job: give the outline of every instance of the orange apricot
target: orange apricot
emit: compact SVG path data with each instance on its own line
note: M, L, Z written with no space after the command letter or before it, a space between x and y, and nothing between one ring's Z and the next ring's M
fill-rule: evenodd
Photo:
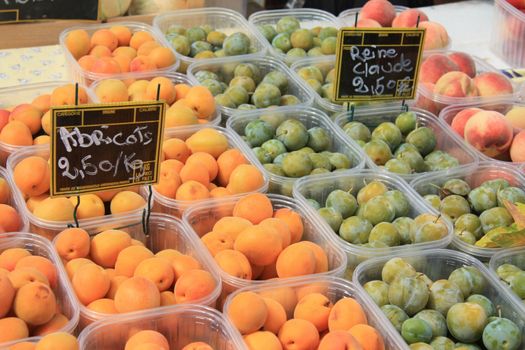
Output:
M148 99L157 100L157 94L159 91L159 98L165 101L169 106L175 101L176 93L175 88L173 82L169 79L165 77L154 77L148 84L146 90L146 96Z
M26 322L28 325L35 326L43 325L51 320L55 314L57 309L57 305L55 295L52 289L47 285L40 282L32 282L22 286L17 292L13 304L13 310L16 316Z
M195 161L191 163L187 162L181 170L179 175L182 182L185 183L189 181L195 181L207 187L210 182L208 170L205 164Z
M282 220L274 218L267 218L260 222L259 226L260 225L264 227L269 227L275 230L281 237L282 243L283 243L282 247L283 249L290 245L291 241L291 237L290 230L286 222Z
M291 319L284 323L279 331L278 337L283 346L283 350L312 350L317 349L320 340L319 333L314 325L308 321L300 319Z
M120 251L117 257L115 264L115 271L117 275L123 276L132 277L138 265L143 261L154 256L154 254L148 248L141 246L133 245L127 247Z
M291 242L295 243L299 242L302 238L303 232L304 232L304 228L301 216L293 210L289 208L280 208L273 213L273 217L283 220L287 223L290 230L291 236Z
M174 291L176 304L194 302L199 299L203 298L212 293L216 286L216 283L212 275L207 271L199 269L193 269L185 272L178 278L175 284Z
M222 232L215 231L211 231L200 238L212 256L214 256L221 251L228 249L233 249L234 245L234 241L232 237L226 233Z
M280 278L301 276L315 273L316 263L315 255L310 248L303 245L299 245L299 243L294 243L284 249L277 259L276 266L277 273Z
M160 292L167 290L173 283L174 279L174 271L169 261L161 258L156 257L152 257L144 260L138 264L134 272L133 276L138 276L143 277L150 280L156 285Z
M237 194L256 191L262 187L264 183L264 178L261 171L253 165L249 164L240 164L231 172L228 183L227 188L232 194Z
M6 269L7 271L11 271L15 269L15 267L19 260L26 256L30 256L31 254L29 251L23 248L9 248L0 253L0 268Z
M191 180L184 183L177 189L176 196L176 200L191 201L210 198L209 191L206 186L201 183L196 181Z
M28 196L37 196L42 194L49 190L50 182L50 168L48 163L44 158L36 156L31 156L21 160L14 168L13 175L15 183L22 193Z
M154 41L154 40L153 36L149 33L145 31L138 31L134 33L133 34L128 45L136 50L138 50L139 47L146 42L150 41Z
M176 58L172 50L166 47L160 47L160 46L152 49L148 55L153 61L155 65L159 68L164 68L168 67L172 65L176 62Z
M243 337L245 344L248 346L249 350L281 350L283 349L282 345L276 335L271 332L267 331L257 331L246 335Z
M15 121L11 121L1 129L0 134L0 141L10 145L21 146L30 146L33 144L33 140L31 130L27 127L28 126L20 121L13 120Z
M38 256L25 256L19 260L16 264L15 269L23 267L32 267L38 270L45 275L48 280L51 287L56 289L58 277L57 276L57 272L56 268L49 258Z
M270 200L266 195L258 193L254 193L245 196L238 201L235 205L233 209L233 216L245 218L254 224L258 224L265 219L272 217L273 212L273 208L272 204Z
M124 350L133 350L139 345L145 343L154 343L167 350L169 350L170 346L167 339L160 333L156 331L150 330L143 330L136 333L127 340Z
M64 314L60 313L56 313L51 320L44 324L34 328L31 335L38 336L43 336L55 332L59 331L65 327L69 321L69 320Z
M220 251L213 256L218 266L224 271L230 275L239 278L248 280L252 280L252 271L251 266L248 259L240 252L235 250L229 249L224 250Z
M76 29L78 30L73 30L68 33L65 39L65 45L69 51L73 56L77 60L88 53L91 46L89 34L85 30L81 29Z
M277 259L282 250L282 241L280 236L275 230L270 230L266 227L256 225L247 228L240 233L234 243L234 249L243 253L248 259L250 263L261 266L269 265Z
M26 338L29 336L29 332L27 324L19 318L15 317L0 318L0 343Z
M79 300L82 304L87 305L96 300L104 297L110 288L110 279L106 271L96 264L86 264L79 267L73 276L72 281L73 288Z
M165 159L168 160L176 160L185 163L187 159L191 154L190 150L189 150L184 141L177 138L170 138L172 139L165 140L162 147Z
M277 335L279 331L283 324L287 321L287 317L286 312L283 306L277 301L273 299L269 298L263 298L264 301L267 307L268 312L266 320L262 328L265 331L269 331Z
M180 254L172 257L171 263L174 270L175 276L175 280L178 280L182 275L188 271L201 268L200 262L193 257L189 255L184 254Z
M239 330L241 334L249 334L261 329L264 325L268 315L268 308L263 298L259 295L253 292L240 292L233 297L226 312L235 327Z
M98 299L93 301L87 305L87 309L100 313L109 314L115 314L119 312L115 309L115 304L114 300L107 298L101 298L103 299Z
M330 331L341 330L348 330L357 324L367 324L367 318L365 313L360 304L354 299L350 297L345 297L336 302L332 308L330 312L329 319L328 323Z
M100 29L93 33L91 37L91 46L101 45L105 46L111 50L109 51L112 51L118 47L119 42L117 37L113 32L108 29Z
M13 301L15 297L16 290L11 281L8 275L0 275L0 318L4 317L10 310Z
M119 254L122 250L131 245L131 237L127 232L119 230L106 230L94 236L92 240L91 239L90 253L92 260L97 264L103 267L114 267Z
M384 350L385 348L384 341L381 335L375 328L370 326L366 324L358 324L350 328L349 332L360 344L364 350Z
M134 276L122 282L116 292L114 300L115 300L115 306L118 312L122 313L136 311L158 307L160 306L160 293L156 285L146 278L138 276Z
M322 332L328 329L328 320L331 309L333 306L329 299L325 295L318 293L311 293L300 299L294 311L294 318L307 320L314 324L319 332Z
M58 253L61 258L67 261L77 258L84 258L89 255L90 245L90 237L87 231L80 228L69 228L64 230L57 235L54 240L54 246Z
M119 25L115 25L110 28L109 31L113 33L117 38L118 42L118 46L128 46L130 42L132 35L131 31L128 27Z

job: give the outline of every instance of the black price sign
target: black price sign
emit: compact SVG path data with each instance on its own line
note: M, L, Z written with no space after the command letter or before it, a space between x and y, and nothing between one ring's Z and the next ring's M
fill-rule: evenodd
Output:
M153 101L149 102L70 106L52 108L51 176L50 196L73 195L144 184L150 184L158 182L158 167L160 163L161 147L164 124L165 106L163 102Z
M366 29L343 28L338 35L335 73L336 77L334 99L337 103L347 101L409 99L414 98L416 90L418 73L424 39L424 29L398 29L394 28Z
M93 20L97 20L99 13L99 0L0 0L0 23L4 23L23 22L41 20L64 19Z

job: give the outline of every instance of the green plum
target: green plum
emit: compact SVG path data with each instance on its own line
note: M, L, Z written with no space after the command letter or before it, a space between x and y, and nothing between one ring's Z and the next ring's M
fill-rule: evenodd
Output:
M366 142L370 141L371 137L371 133L368 127L362 123L357 121L353 121L344 125L343 128L344 132L351 138L354 140L361 140Z
M284 156L283 160L282 165L283 170L287 176L296 178L305 176L310 174L313 169L312 163L308 155L302 152L291 152Z
M368 242L370 233L373 228L373 226L370 222L365 219L358 216L350 216L344 220L340 226L339 230L339 234L341 238L350 243L355 244L364 244Z
M442 313L435 310L430 310L426 309L417 313L414 317L416 319L421 319L431 326L432 330L432 337L434 338L440 336L445 337L447 334L447 329L446 320Z
M282 95L280 99L280 105L283 106L287 106L296 105L301 103L300 99L294 95L286 94L287 95Z
M522 271L519 267L516 266L511 264L506 263L497 267L496 272L499 277L504 281L510 284L510 282L514 279L516 275Z
M485 327L487 323L487 316L483 307L474 303L467 302L463 303L458 303L452 306L449 310L446 317L447 325L450 333L459 341L467 343L472 343L481 339Z
M249 102L249 94L242 86L236 85L228 87L224 93L225 95L229 96L236 106Z
M309 137L308 131L304 125L299 121L295 119L288 119L279 125L279 126L276 130L275 137L279 140L285 145L288 150L293 151L298 150L307 145Z
M285 145L280 141L275 139L272 139L265 142L261 145L261 149L262 148L271 155L272 159L274 159L279 155L287 152Z
M387 143L381 140L377 139L375 140L371 140L370 142L366 143L363 149L369 158L370 157L373 162L377 165L383 165L387 163L387 161L391 159L393 155L390 148Z
M401 332L403 322L407 320L409 317L401 308L395 305L388 304L381 307L381 310L390 321L394 327L399 332Z
M417 272L410 264L401 258L397 257L388 260L383 267L381 273L383 281L389 284L391 284L396 278L401 277L416 277Z
M428 323L421 319L412 318L403 322L401 332L403 338L408 344L412 344L420 342L427 343L431 341L432 337L432 329Z
M257 27L258 29L265 38L266 38L270 43L273 39L277 34L277 32L273 26L268 24L264 24Z
M394 150L401 144L403 137L398 127L394 124L390 122L383 122L376 127L373 131L371 135L372 140L381 140L388 144L391 150Z
M423 309L426 305L429 299L429 291L424 281L413 276L398 276L390 285L388 296L391 304L399 306L410 316L414 315Z
M401 244L407 244L411 243L411 237L416 228L414 222L414 220L408 217L397 217L393 222L393 223L396 227L400 235L401 240Z
M388 191L387 185L379 181L375 180L369 183L358 191L357 197L356 197L359 205L363 205L371 199L377 196L382 195Z
M384 166L385 170L398 174L410 174L414 171L413 170L408 162L396 158L392 158L386 162Z
M369 221L374 225L376 225L381 222L392 222L395 218L395 208L385 196L381 195L373 198L366 202L363 209L362 216Z
M416 121L417 123L416 114L413 112L408 111L410 112L405 112L398 115L395 120L395 124L404 136L408 134L416 128Z
M449 276L448 280L458 286L462 292L464 297L466 298L472 294L483 294L486 284L485 278L482 274L476 267L472 266L465 266L454 270Z
M379 307L381 307L389 303L388 296L389 285L382 281L376 280L374 281L370 281L364 284L363 287L367 293Z
M430 294L429 298L428 307L429 307L439 312L443 315L446 315L449 309L455 304L460 303L464 301L464 297L462 292L458 286L446 279L442 279L434 282L430 288Z
M204 81L209 79L219 81L220 83L220 79L219 76L215 73L210 71L204 70L203 70L195 73L195 77L198 81L202 83Z
M431 194L427 194L429 195L425 195L424 198L433 208L439 211L441 206L441 200L439 196L437 195Z
M433 339L430 343L431 346L433 350L454 350L455 346L454 342L450 339L444 336L440 336L433 338Z
M308 155L312 163L313 168L316 169L324 169L328 172L330 172L333 168L329 160L329 157L319 153L309 153Z
M256 119L249 122L245 127L244 132L247 140L252 147L256 147L261 145L265 142L273 138L274 132L275 134L275 129L268 123L260 119Z
M265 150L260 147L256 147L251 150L255 153L255 154L258 160L263 164L271 163L272 161L271 155Z
M224 93L224 90L222 84L218 81L214 79L206 79L201 82L201 84L209 89L213 96Z
M473 245L477 242L477 238L476 237L472 232L465 230L457 230L457 228L454 232L455 235L462 241L468 244Z
M510 183L505 179L499 178L498 179L488 180L484 182L483 182L481 186L486 187L488 187L497 192L503 189L510 187Z
M324 27L320 29L319 33L318 37L319 35L320 40L323 40L329 37L337 37L338 32L337 28L331 27Z
M524 203L525 205L525 191L517 187L509 187L502 189L497 192L497 200L498 206L504 207L504 200L506 200L513 204L516 203Z
M279 88L274 85L265 83L261 83L255 90L252 96L252 103L258 108L266 108L271 106L280 104L281 94Z
M344 220L345 219L351 216L356 212L357 208L357 201L354 196L350 193L342 190L333 190L328 196L325 204L327 207L331 207L335 209L340 212Z
M525 299L525 271L521 271L516 273L512 279L509 284L512 290L519 298L524 299Z
M495 190L488 186L481 186L471 190L468 195L468 199L474 211L481 213L486 210L497 206L497 194Z
M252 93L256 90L256 85L253 79L249 77L243 76L237 76L239 77L235 77L230 81L229 85L230 87L235 86L240 86L245 89L248 93Z
M340 227L343 220L341 215L338 211L333 208L328 207L324 207L319 209L318 208L318 213L323 219L332 229L334 232L338 232Z
M428 168L424 160L419 151L407 149L398 153L395 157L400 160L404 161L410 165L411 169L418 173L425 172Z
M498 318L491 322L484 328L482 336L483 343L488 350L516 350L520 348L522 336L522 332L518 326L512 321L505 318Z
M215 96L215 102L221 106L229 108L235 108L236 106L234 102L229 95L227 95L222 93Z
M514 221L512 217L506 208L499 207L495 207L487 210L481 213L479 217L481 224L483 232L486 233L496 228L510 226Z
M281 18L280 18L276 25L276 31L279 33L286 33L290 34L299 29L300 27L300 22L295 17L291 16L285 16Z
M307 66L300 68L297 72L297 73L303 80L314 79L318 81L319 83L323 83L324 82L323 75L322 71L317 67L315 66Z
M273 174L281 176L286 176L286 175L282 169L282 168L280 165L276 164L268 163L270 164L263 164L263 167L268 171Z
M224 41L226 37L227 36L223 33L218 31L213 31L209 32L206 38L206 41L213 45L213 46L222 47Z
M193 43L199 41L205 41L207 36L206 32L203 28L199 27L193 27L188 29L187 28L185 35L191 43Z
M173 37L170 41L170 43L175 50L182 55L186 56L190 55L191 49L191 43L189 39L185 36L181 35L180 35Z
M247 54L249 53L250 45L250 41L249 37L245 34L240 32L237 32L230 35L224 39L223 48L227 56L231 56Z
M470 214L470 206L468 201L464 197L457 195L449 195L441 200L441 204L440 209L441 213L447 217L453 222L454 222L461 216L465 214Z
M464 214L457 218L454 224L455 229L459 231L469 231L475 236L476 240L481 238L483 235L480 218L474 214L468 213L469 214Z
M466 181L459 179L449 179L443 184L442 189L451 193L451 194L455 194L461 196L467 196L471 190L471 189L469 185Z
M320 209L321 207L321 205L316 200L309 198L306 200L309 205L316 210Z
M336 51L337 38L335 37L328 37L321 41L321 52L325 55L334 55Z
M237 109L241 111L253 111L253 110L258 108L253 105L248 103L243 103L243 104L238 106Z
M379 241L385 244L386 246L391 247L400 245L401 241L400 235L395 225L389 222L380 222L373 227L370 233L369 238L369 243L371 243Z
M395 218L399 217L408 216L410 209L410 205L407 198L401 191L397 190L389 190L383 194L389 201L395 209Z
M237 65L234 69L234 77L243 76L252 78L255 83L259 82L261 78L261 74L259 69L256 65L249 63L242 63Z
M431 128L425 127L419 127L408 134L406 138L406 142L410 143L416 147L421 155L425 156L434 150L436 146L437 142L435 137L434 132Z
M413 243L421 243L433 241L438 240L446 236L448 232L446 225L442 222L427 222L417 227L412 240Z
M496 309L494 305L490 299L483 295L479 294L471 294L465 301L470 302L478 304L483 307L487 316L489 317L497 315L496 314Z
M273 70L271 71L265 75L261 83L265 83L273 85L279 88L281 94L286 94L286 92L288 88L288 77L282 72L278 70Z
M307 146L311 148L316 152L320 152L325 151L330 149L331 143L331 138L327 130L323 128L319 127L313 127L308 129L308 133L309 137L308 141Z
M306 29L299 29L290 34L290 40L293 48L299 48L304 50L308 50L313 47L313 39L314 37L310 30Z
M352 160L345 154L337 152L334 152L330 154L329 159L330 163L335 170L344 170L348 169L352 167Z

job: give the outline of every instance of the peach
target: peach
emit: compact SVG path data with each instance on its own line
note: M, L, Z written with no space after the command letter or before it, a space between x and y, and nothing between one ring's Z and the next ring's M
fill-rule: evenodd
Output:
M392 22L392 27L397 28L406 28L415 27L418 22L418 16L419 18L419 23L429 20L426 14L421 11L417 9L408 9L403 11L396 16Z
M138 72L149 71L157 69L157 67L152 59L147 56L136 56L130 63L130 72Z
M26 338L29 336L29 332L28 327L24 321L19 318L15 317L8 317L0 319L0 343Z
M475 62L470 55L463 52L453 52L448 55L448 58L454 62L460 68L458 69L469 76L469 77L474 78L476 75L476 66Z
M91 37L91 46L102 45L107 47L112 51L118 47L119 43L117 36L113 32L108 29L100 29L93 33Z
M380 23L373 19L366 18L362 18L357 21L357 28L380 28L382 27Z
M55 198L47 198L37 205L33 212L34 215L39 218L44 220L57 221L72 221L73 219L74 206L67 198L63 197L57 197Z
M462 72L457 71L453 71L445 74L439 78L434 87L434 93L450 97L463 97L478 96L478 90L472 79L469 76Z
M463 110L456 114L451 123L451 127L456 133L462 137L464 137L464 134L465 126L468 121L471 117L477 113L482 111L482 109L476 108L472 107L474 108L468 108Z
M143 277L135 276L137 277L132 277L122 282L116 292L114 300L115 300L115 306L118 312L122 313L136 311L158 307L160 306L160 292L153 282Z
M97 85L95 89L95 93L102 103L123 102L128 101L128 89L126 85L120 80L116 79L105 79Z
M342 330L335 331L331 331L324 336L321 341L317 350L362 350L361 346L358 342L348 331Z
M279 331L278 337L283 346L283 350L316 350L320 341L319 333L314 325L308 321L300 319L291 319L284 323Z
M117 38L118 42L118 46L128 46L130 42L132 35L130 29L125 26L119 25L115 25L110 28L109 31L113 33Z
M110 210L112 214L117 214L132 211L143 208L146 204L145 199L137 193L130 191L123 191L116 194L112 199L110 205Z
M423 83L430 83L434 84L438 81L440 77L449 72L455 71L459 71L458 65L444 54L433 54L429 56L422 62L419 75L419 81Z
M13 207L6 204L0 204L0 229L2 229L6 232L15 232L20 230L22 226L22 221L20 216L16 210Z
M148 56L150 57L156 66L156 67L161 68L165 68L170 66L174 64L176 60L175 56L171 49L170 49L166 47L157 47L152 50L151 51Z
M509 95L513 93L513 87L509 79L503 75L499 73L493 72L483 72L475 77L473 81L478 91L480 96L488 96Z
M428 21L424 21L419 24L419 28L425 28L426 30L424 42L424 50L433 50L442 48L446 47L449 43L449 37L447 32L445 28L441 24L434 22Z
M94 64L97 61L98 57L94 55L85 55L78 60L78 62L81 68L88 71L91 71Z
M0 131L6 126L9 121L10 111L9 111L5 109L0 109Z
M17 291L13 304L13 309L16 316L25 321L28 325L37 326L44 324L50 321L56 313L57 307L55 295L51 288L47 285L40 282L31 282L24 285Z
M358 324L368 324L367 317L362 308L360 304L354 299L349 297L345 297L336 302L332 308L329 316L328 325L330 332L338 330L344 330L346 331Z
M505 118L510 122L513 127L514 128L519 130L524 129L525 129L525 107L518 106L514 106L513 108L508 111L505 115Z
M48 163L44 158L36 156L31 156L21 160L14 168L13 175L15 183L23 194L29 196L38 196L48 191L50 184L50 169Z
M393 5L387 0L369 0L362 8L359 15L362 19L372 19L380 23L384 27L390 27L396 15L395 9Z
M104 202L95 194L87 194L85 195L81 195L79 199L77 196L68 198L75 207L79 200L79 205L77 209L77 219L84 219L104 216L105 212Z
M282 344L275 334L271 332L267 331L257 331L247 335L243 337L243 339L249 350L283 350Z
M157 92L159 92L159 98L165 101L169 106L175 102L176 93L175 88L173 82L169 79L165 77L156 77L149 82L146 88L146 96L148 99L155 100L157 99Z
M466 141L481 152L490 157L495 157L508 151L511 145L513 138L513 131L512 126L508 120L500 113L493 111L483 111L475 114L468 120L465 126L464 136Z
M515 136L510 149L510 156L513 162L525 162L525 130L522 130Z
M176 281L174 289L175 299L177 304L184 303L190 303L200 299L204 298L212 293L216 286L216 283L212 275L207 271L200 269L192 269L181 274Z
M265 323L268 313L268 308L263 298L259 295L253 292L240 292L231 299L229 307L226 312L233 324L239 331L242 334L247 334L252 333L260 329Z
M41 125L40 121L42 116L42 111L30 104L21 104L14 108L10 115L10 120L17 120L25 124L30 130L33 135L40 131Z
M119 64L116 60L111 57L101 57L96 60L93 64L91 68L91 72L95 73L104 74L116 74L121 73L121 69Z
M20 121L15 120L8 123L4 126L0 132L0 141L10 145L21 146L30 146L33 144L33 140L31 130L25 124Z
M93 56L97 58L106 57L110 57L112 56L112 52L111 51L108 47L101 45L96 45L98 46L94 46L89 52L89 56Z
M72 55L77 60L88 53L91 47L90 39L89 35L86 31L82 29L70 31L67 35L65 39L65 44L67 48Z
M115 49L112 54L114 55L112 56L125 56L129 58L131 60L130 61L136 57L137 56L137 52L135 49L128 46L123 46Z
M49 94L42 94L35 98L31 103L32 105L40 110L44 113L48 111L50 107L50 103L51 95Z

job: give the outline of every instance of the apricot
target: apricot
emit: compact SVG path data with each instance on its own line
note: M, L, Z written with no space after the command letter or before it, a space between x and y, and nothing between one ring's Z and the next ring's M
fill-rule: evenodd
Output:
M525 162L525 131L522 130L522 131L517 134L514 138L514 139L510 148L510 156L513 162Z
M95 89L95 93L99 99L101 103L123 102L128 101L128 89L126 85L122 81L118 79L104 79L101 83L97 85Z
M465 126L468 120L474 115L483 110L478 108L472 107L473 108L468 108L464 109L458 113L456 115L453 119L451 123L451 126L454 131L463 138L464 134Z
M164 291L160 293L161 302L161 306L166 306L175 305L176 303L175 296L173 292L171 291Z
M66 271L69 278L70 279L72 279L77 270L82 266L88 264L94 264L94 262L86 258L76 258L71 260L66 263L65 264Z
M455 97L463 97L478 96L478 90L476 86L472 80L469 76L462 72L456 71L452 71L454 72L449 72L440 77L436 83L433 90L435 94L436 93L444 96Z
M366 324L358 324L349 329L349 333L358 341L364 350L384 350L385 348L384 342L382 337L380 333L374 328Z
M51 320L44 324L34 328L31 335L38 336L42 336L59 331L65 327L69 321L67 317L61 313L56 313Z
M40 282L49 285L49 281L45 275L37 269L33 267L20 267L10 272L7 276L15 290L17 290L24 285L33 282Z
M42 194L49 190L50 182L50 169L48 163L44 158L36 156L31 156L21 160L20 162L15 165L13 172L13 176L15 183L22 193L28 196L37 196Z
M152 59L148 56L136 56L130 63L130 72L140 72L149 71L157 69L156 65L155 64Z
M78 60L78 63L82 69L89 71L91 71L94 64L99 57L94 55L85 55Z
M347 331L339 330L335 331L331 331L324 335L320 342L319 346L317 350L363 350L363 349L357 340Z
M263 186L264 182L264 178L261 172L258 168L253 165L249 164L241 164L236 167L231 173L229 178L229 182L226 188L233 194L237 194L255 191L259 189Z
M48 111L44 113L41 119L41 123L42 129L47 135L50 135L52 132L51 127L52 129L51 120L51 115L50 111Z
M47 198L37 205L32 213L37 217L44 220L55 221L72 221L73 219L74 206L67 198L63 197L57 197L53 198Z
M127 247L120 251L117 257L115 264L115 271L117 275L123 276L132 277L134 273L137 266L143 261L149 258L154 257L154 254L147 248L142 246L132 245Z
M184 254L180 254L176 256L173 256L171 262L174 272L175 280L177 280L184 274L188 271L202 268L200 262L193 257L189 255Z
M329 299L325 295L318 293L311 293L300 299L294 311L294 318L307 320L315 326L320 333L328 329L328 320L330 312L333 306Z
M10 110L4 109L0 109L0 132L5 126L9 122Z
M44 94L37 96L30 104L37 108L43 113L47 112L50 108L51 107L50 103L51 99L51 95L49 94Z
M176 99L177 101L186 97L187 94L191 88L191 86L187 84L180 83L175 85L176 95Z
M138 276L143 277L151 281L156 285L160 292L167 290L173 283L174 279L174 271L169 261L161 258L156 257L152 257L144 260L139 263L136 268L134 272L133 276Z
M503 75L499 73L493 72L484 72L479 74L475 77L473 81L479 93L479 96L488 96L509 95L513 93L513 87L509 79Z
M84 264L77 269L72 278L72 282L73 288L79 300L82 304L87 305L98 299L104 298L110 287L110 279L106 271L96 264Z
M43 114L41 110L34 106L30 104L21 104L14 108L10 115L10 120L17 120L25 124L30 130L33 136L34 135L39 132L41 128L41 118Z
M118 214L132 211L136 210L141 209L146 206L146 200L142 196L137 193L130 191L123 191L116 194L111 201L110 208L111 214Z
M525 107L521 107L515 106L513 108L508 111L505 115L505 117L511 124L515 129L525 129Z
M290 245L291 241L291 237L290 230L287 223L285 221L275 218L268 218L260 222L260 225L264 227L265 226L269 227L275 230L281 237L282 243L283 243L282 247L283 249Z
M214 225L212 230L216 232L220 232L227 233L234 241L237 237L244 229L253 225L249 220L243 218L230 216L225 216L218 220Z
M19 121L14 120L10 122L1 129L0 134L0 141L10 145L19 146L30 146L33 144L33 140L31 132L27 125Z
M11 281L8 275L0 275L0 319L6 315L10 311L11 307L13 301L15 296L16 290Z
M512 126L504 116L498 112L492 111L482 111L475 114L469 119L465 125L464 136L466 141L475 148L484 154L490 157L495 157L508 151L513 141L513 130Z
M180 185L176 192L176 199L184 201L193 201L198 200L205 199L209 198L209 191L206 186L196 181L190 180Z
M75 336L72 335L65 332L56 332L44 336L36 345L35 350L54 350L58 349L65 350L78 350L79 346L78 342Z
M20 216L16 210L12 206L5 204L0 204L0 229L2 229L6 232L15 232L20 230L22 226L22 221Z
M467 74L470 78L474 78L476 75L476 66L475 62L470 55L463 52L454 52L449 54L448 53L448 58L456 64L461 72Z
M194 181L198 182L204 186L208 187L210 183L208 171L207 166L200 162L194 162L192 163L186 163L180 171L180 178L183 183L190 181Z
M117 291L121 284L128 279L130 278L126 276L117 275L110 278L110 287L108 291L105 296L105 298L114 299Z
M181 349L182 350L214 350L208 343L202 342L193 342L189 344L188 344Z
M185 142L177 138L170 138L172 139L165 140L163 144L163 150L164 156L166 160L177 160L180 162L185 163L187 159L191 154L191 153L187 146Z
M262 280L267 280L271 279L278 278L278 277L276 269L276 262L271 263L271 264L264 266L263 270L257 278L257 279Z
M137 80L128 86L128 94L131 99L132 99L134 95L145 95L146 90L149 83L149 81L145 80Z
M300 319L291 319L284 323L279 331L278 337L283 346L283 350L316 350L320 341L319 333L314 325L308 321Z
M128 46L130 42L132 35L130 29L125 26L119 25L115 25L110 28L109 31L113 33L117 38L118 42L118 46Z
M397 28L405 28L416 27L417 23L422 23L420 22L429 21L427 15L421 11L417 9L408 9L403 11L396 16L392 22L392 27Z
M216 107L214 98L209 89L203 86L193 86L187 93L184 98L185 104L189 107L194 110L199 118L207 118L212 115L215 111Z
M283 220L287 223L290 230L291 236L291 243L295 243L299 242L302 238L304 230L303 222L301 216L296 212L289 208L280 208L273 213L273 217Z
M155 257L162 258L166 260L171 263L176 259L176 257L183 255L178 250L172 249L165 249L158 252L154 255Z
M34 350L36 347L36 343L30 342L17 342L17 343L9 347L9 350Z
M240 150L236 149L231 149L224 152L217 158L218 172L217 176L218 182L221 186L227 186L230 181L230 177L233 171L240 165L244 164L248 164L248 162Z
M250 280L252 279L252 270L249 261L244 254L238 251L230 249L225 249L215 254L214 258L217 264L223 271L232 276L243 279Z
M118 312L115 307L115 303L114 300L107 298L101 298L103 299L98 299L93 301L87 305L87 309L100 313L109 314L117 314Z
M61 86L54 89L51 95L51 106L72 105L76 104L75 98L76 98L75 88L75 84L67 84L62 86ZM78 104L86 104L88 101L88 97L87 93L84 88L78 86Z
M167 350L169 350L170 346L168 340L160 333L156 331L150 330L143 330L136 333L127 340L124 350L133 350L141 344L146 343L153 343Z
M46 135L41 135L37 137L36 137L33 142L34 145L38 145L49 144L51 143L51 139L50 136Z
M282 241L279 233L274 230L270 230L266 227L256 225L247 228L240 233L234 243L234 249L240 251L247 257L251 264L262 266L269 265L277 259L282 250Z
M261 329L265 323L268 313L268 309L264 300L261 296L253 292L240 292L233 297L226 312L235 327L239 330L241 334L249 334Z
M7 204L10 200L11 196L11 192L10 187L6 179L0 177L0 204Z
M198 131L192 135L186 140L186 144L192 153L201 152L205 152L210 154L215 158L219 157L222 153L226 151L228 147L228 139L222 134L216 130L211 128L203 128Z
M237 201L233 209L233 216L240 217L248 220L253 224L258 224L264 220L272 217L273 213L273 208L272 204L270 200L266 195L258 193L254 193L245 196Z
M137 50L137 55L148 56L152 50L158 47L160 47L160 44L155 41L150 41L143 43Z
M368 324L367 318L365 313L360 304L354 299L349 297L345 297L336 302L332 308L330 312L328 323L328 327L330 332L338 330L344 330L346 331L358 324Z
M276 268L277 273L280 278L300 276L311 274L315 273L316 267L316 259L312 249L304 245L300 245L300 243L294 243L284 249L277 259Z
M29 336L29 332L27 324L19 318L15 317L0 318L0 343L26 338Z
M206 168L207 172L209 176L209 181L213 181L216 177L218 173L218 166L217 162L214 157L209 154L205 152L195 152L188 157L186 161L186 165L190 164L197 163L203 164Z
M423 83L429 83L434 84L438 81L440 77L447 73L454 71L460 71L459 66L452 60L444 54L433 54L429 56L422 62L419 75L419 81Z
M234 239L225 232L211 231L200 238L212 256L214 256L221 251L228 249L233 249L234 243Z
M292 318L295 307L297 303L297 296L293 288L289 287L279 287L260 291L259 294L261 297L273 299L281 304L285 310L288 318Z
M274 333L267 331L257 331L250 334L244 336L243 339L249 350L282 350L283 348L278 337Z
M81 29L76 29L78 30L73 30L69 32L65 38L65 44L67 48L74 58L77 60L83 56L88 54L90 49L91 45L89 34L85 30Z
M22 257L16 264L15 269L18 269L24 267L31 267L36 269L42 273L48 279L49 283L52 288L56 288L57 284L57 272L56 268L49 258L41 256L31 255Z
M93 33L91 37L91 46L102 45L107 47L112 51L118 47L119 43L117 36L110 30L108 29L100 29Z
M119 254L122 250L131 245L131 237L127 232L119 230L107 230L98 234L91 239L90 253L92 260L97 264L103 267L114 267Z
M267 308L267 315L266 320L262 328L262 330L271 332L277 335L279 331L283 324L287 321L287 317L286 312L283 306L277 301L273 299L269 298L263 298Z
M111 51L107 46L101 45L97 45L93 47L92 48L89 52L89 56L92 56L98 59L99 58L106 57L110 57L112 56L112 52Z
M22 286L17 292L13 304L13 309L16 316L21 319L29 325L36 326L44 324L50 321L56 313L57 308L55 295L49 286L40 282L32 282Z
M152 60L156 67L160 68L164 68L168 67L172 65L176 62L176 58L172 50L166 47L155 47L149 54L149 56Z
M163 167L161 162L161 167L159 177L159 181L154 187L158 193L169 198L175 199L177 190L182 182L179 173L174 170L167 167Z
M210 191L210 197L213 198L219 198L233 195L226 188L222 187L217 187L211 190Z
M91 68L91 72L99 74L117 74L122 73L119 63L113 58L111 57L99 57L93 64Z
M390 27L396 15L395 9L393 5L387 0L368 0L362 8L359 15L362 19L372 19L380 23L384 27Z
M423 28L426 29L423 50L433 50L442 48L446 47L449 43L449 37L447 32L445 28L441 24L434 22L428 21L424 21L419 24L419 28Z
M307 247L311 250L315 257L316 262L316 266L315 273L320 273L327 272L329 268L328 259L327 255L323 248L318 245L318 244L308 241L302 241L295 244L305 246Z
M145 31L138 31L134 33L133 34L128 45L136 50L138 50L139 47L146 42L150 41L154 41L154 40L153 36L149 33Z
M157 100L157 91L159 91L159 98L165 101L169 106L175 101L176 93L175 88L173 82L169 79L165 77L156 77L151 80L148 84L146 88L146 96L148 99Z
M122 313L136 311L158 307L160 306L160 293L156 285L152 282L144 277L134 276L122 282L116 292L114 300L115 300L115 306L119 313Z
M136 57L137 56L137 52L134 48L127 46L123 46L116 48L112 53L114 57L119 56L124 56L128 57L130 61Z
M174 291L176 303L189 303L205 297L212 293L216 286L216 283L212 275L207 271L199 269L193 269L182 273L175 283Z
M85 219L104 216L105 213L105 209L103 201L97 195L93 194L86 194L84 195L80 195L80 202L78 197L69 197L69 199L74 206L75 206L79 203L77 210L77 219Z
M31 256L31 253L27 250L23 248L9 248L0 253L0 267L8 271L14 270L16 265L18 261L27 256Z

